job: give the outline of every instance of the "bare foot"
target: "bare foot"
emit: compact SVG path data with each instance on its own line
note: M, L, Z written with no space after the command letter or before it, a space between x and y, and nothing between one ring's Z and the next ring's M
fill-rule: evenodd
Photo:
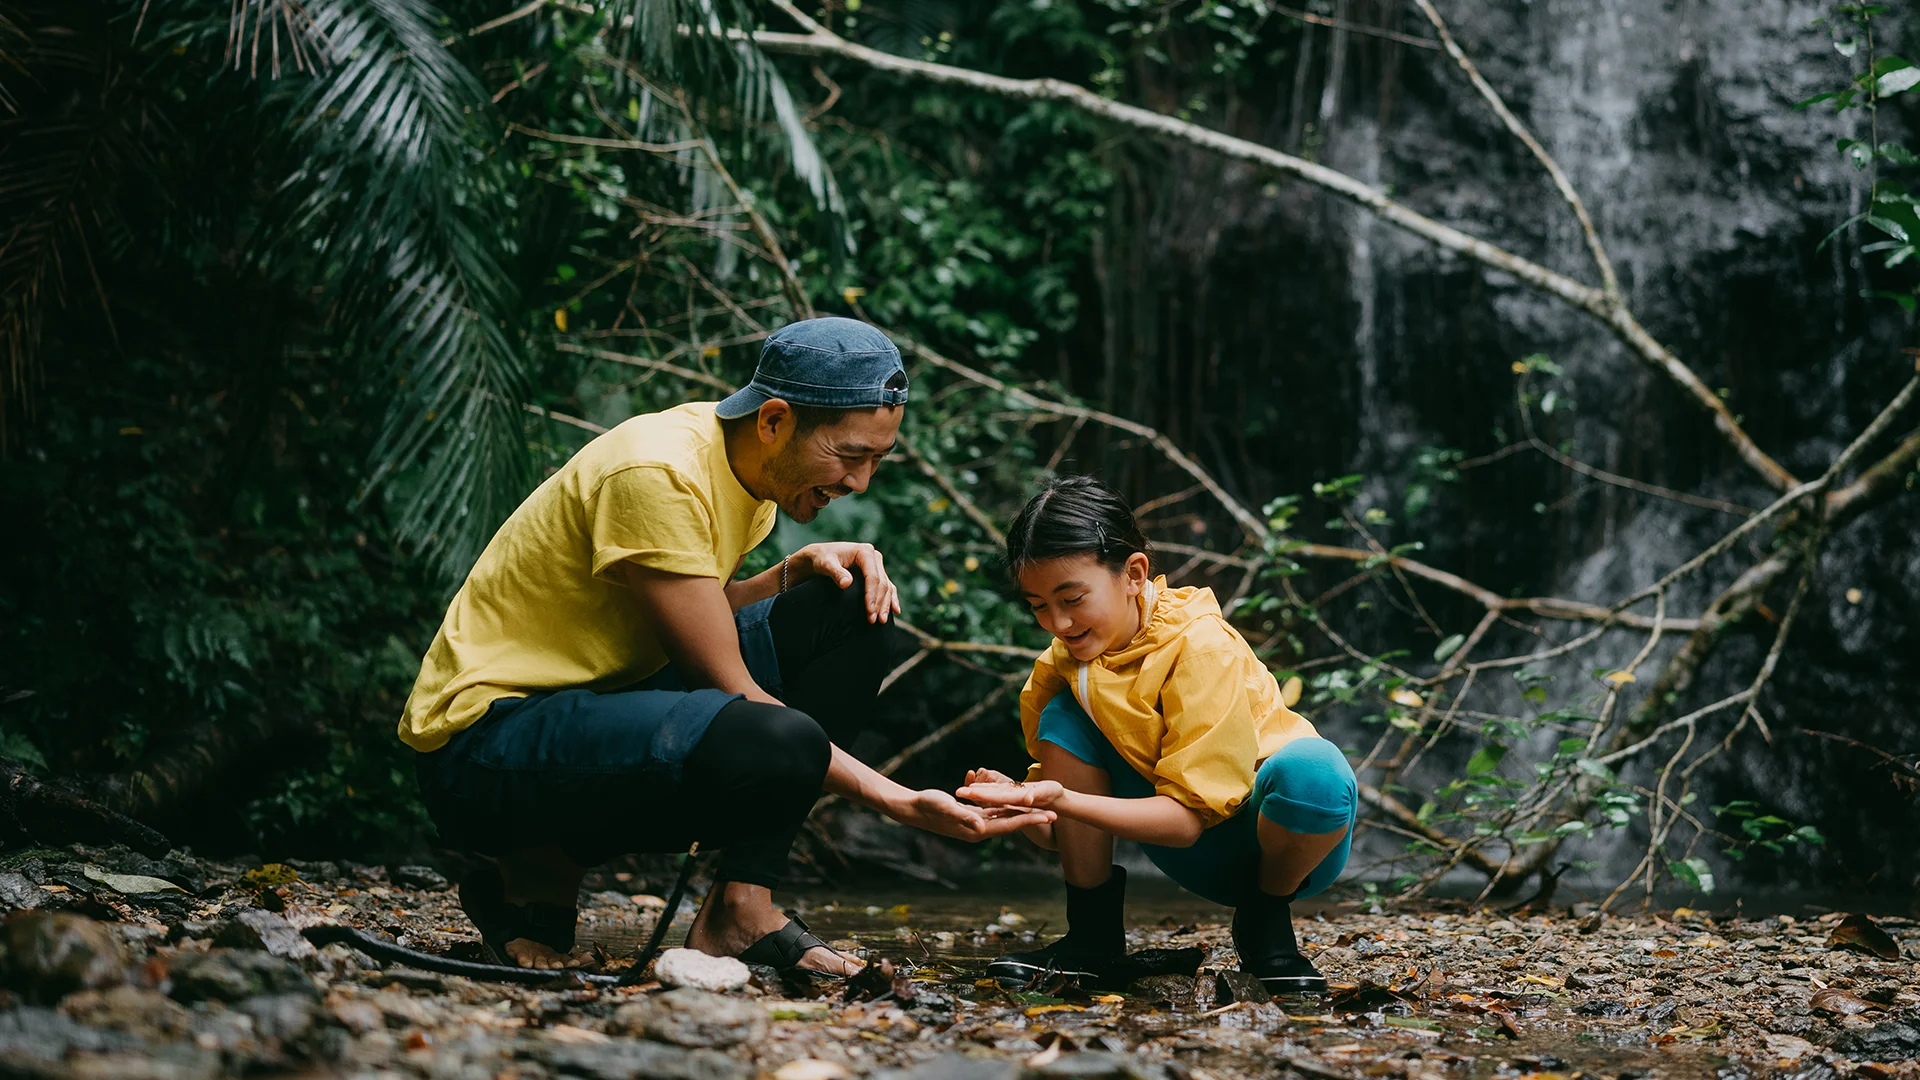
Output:
M760 886L730 883L711 892L696 917L687 939L687 946L712 955L737 956L763 937L784 927L789 919L772 904L770 890ZM816 947L803 954L798 966L834 975L852 975L867 966L859 959L826 947Z
M593 962L592 950L584 946L575 948L571 953L563 954L542 943L528 939L513 939L504 946L508 959L520 967L544 970L557 970L582 967Z

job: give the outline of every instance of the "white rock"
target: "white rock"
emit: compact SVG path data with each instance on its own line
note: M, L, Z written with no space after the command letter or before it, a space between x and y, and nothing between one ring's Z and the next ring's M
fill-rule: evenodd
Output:
M686 987L715 992L735 990L746 986L752 975L744 963L732 957L716 957L692 949L674 948L663 952L654 964L654 976L670 987Z
M836 1063L815 1059L802 1059L789 1062L773 1072L773 1080L846 1080L853 1074L844 1066Z

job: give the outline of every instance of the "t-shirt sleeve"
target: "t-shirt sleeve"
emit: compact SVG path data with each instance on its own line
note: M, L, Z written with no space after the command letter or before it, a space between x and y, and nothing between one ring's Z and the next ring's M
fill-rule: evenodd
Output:
M1067 681L1053 661L1050 650L1038 658L1020 696L1020 712L1025 745L1035 762L1029 769L1028 780L1036 779L1039 770L1037 733L1040 715L1050 701L1067 687Z
M663 572L690 576L723 578L728 569L716 563L717 535L712 508L704 493L676 470L659 466L635 466L608 475L590 497L586 506L593 546L593 575L614 582L611 570L619 562L629 562Z
M1258 752L1258 737L1251 709L1243 659L1235 650L1224 648L1181 656L1161 689L1161 703L1166 729L1154 777L1156 794L1165 795L1198 812L1210 827L1233 815L1251 792Z

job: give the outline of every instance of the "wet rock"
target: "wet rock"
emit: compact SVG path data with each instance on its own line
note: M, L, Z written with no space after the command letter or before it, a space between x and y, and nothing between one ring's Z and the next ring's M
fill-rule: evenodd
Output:
M1106 1052L1079 1052L1063 1054L1049 1062L1027 1070L1029 1075L1060 1080L1172 1080L1172 1074L1164 1065L1145 1061L1128 1055Z
M245 950L214 949L204 953L181 953L172 959L169 969L173 998L187 1002L207 1000L231 1001L271 994L302 994L313 997L319 993L299 967L290 961L264 953Z
M1846 1030L1830 1044L1833 1050L1853 1058L1876 1061L1903 1061L1920 1059L1920 1011L1912 1011L1866 1028Z
M732 957L716 957L691 949L677 948L665 950L654 964L654 976L669 987L683 987L716 992L736 990L746 986L752 975L746 964Z
M1249 973L1237 970L1229 970L1216 973L1215 1001L1220 1004L1246 1003L1261 1004L1272 1000L1272 995L1258 979Z
M754 1003L691 988L680 988L620 1007L613 1015L613 1025L626 1032L686 1047L722 1049L764 1037L768 1021L766 1010Z
M1024 1071L1019 1062L1007 1058L978 1056L955 1052L946 1054L910 1068L886 1070L872 1074L871 1080L1018 1080Z
M320 1020L320 1007L311 994L290 993L266 995L246 999L235 1004L233 1008L253 1019L255 1032L261 1037L285 1042L303 1038Z
M146 1038L177 1038L190 1031L191 1019L188 1010L157 991L141 987L123 985L104 990L85 990L70 995L60 1002L59 1011L77 1022L91 1027L126 1032Z
M311 882L319 883L335 881L343 876L339 865L331 861L311 861L288 859L283 863L298 872L302 879Z
M650 1042L612 1044L544 1044L523 1048L520 1055L541 1061L559 1073L599 1080L745 1080L753 1073L749 1066L717 1051L702 1049L691 1050Z
M316 955L316 949L281 915L258 909L244 910L223 924L213 938L214 944L222 947L265 951L272 955L294 960L308 959Z
M73 913L32 911L15 912L0 923L0 985L14 991L30 1002L50 1003L78 990L104 988L125 982L128 960L122 945L104 926Z
M23 1060L58 1063L74 1052L95 1053L138 1051L146 1046L145 1041L130 1033L92 1028L50 1008L29 1006L0 1012L0 1063L5 1063L7 1075L35 1075L32 1071L19 1067Z
M391 882L397 887L421 891L435 892L447 890L451 886L446 878L430 867L415 865L406 865L390 868L389 875Z
M13 871L0 872L0 910L8 911L39 908L49 903L53 897L24 875Z
M1164 1002L1176 1010L1185 1010L1193 1007L1195 1000L1195 982L1193 978L1174 975L1158 975L1136 980L1129 985L1127 992L1152 1002Z

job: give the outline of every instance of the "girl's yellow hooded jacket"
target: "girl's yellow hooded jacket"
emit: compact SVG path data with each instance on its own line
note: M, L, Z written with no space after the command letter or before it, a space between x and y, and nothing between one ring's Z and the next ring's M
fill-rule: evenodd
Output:
M1208 827L1230 818L1250 794L1258 764L1288 742L1318 735L1311 723L1283 705L1276 680L1223 615L1211 589L1200 587L1167 588L1163 576L1141 591L1142 628L1130 643L1082 665L1058 640L1037 661L1020 697L1021 713L1027 749L1038 758L1037 730L1041 711L1061 691L1070 691L1122 758L1164 794L1199 813ZM1028 778L1037 778L1037 763Z

